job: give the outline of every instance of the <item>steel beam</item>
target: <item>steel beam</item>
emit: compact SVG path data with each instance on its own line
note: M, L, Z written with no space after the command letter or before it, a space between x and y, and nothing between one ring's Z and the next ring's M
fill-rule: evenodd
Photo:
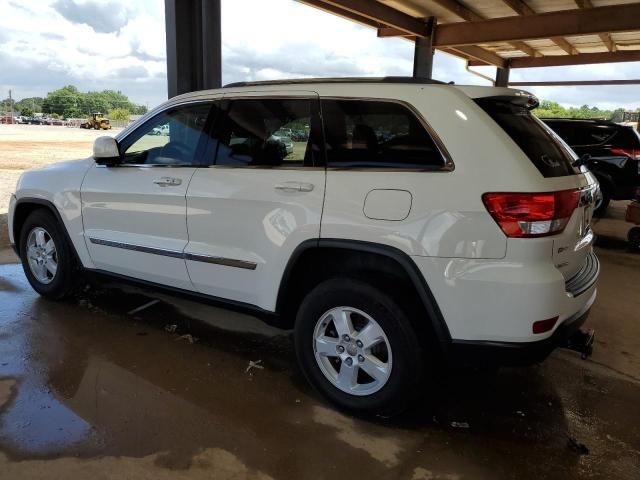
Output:
M165 13L166 33L168 94L169 98L187 92L212 88L219 88L221 84L221 17L220 6L221 0L165 0Z
M577 55L567 55L547 56L539 58L524 57L512 58L510 62L512 68L525 68L574 65L581 65L607 63L628 62L633 62L640 61L640 50L619 50L615 52L591 53L584 53Z
M521 86L595 86L608 85L606 86L615 85L640 85L640 79L629 80L628 78L623 80L597 80L575 81L533 81L529 82L525 81L517 82L509 82L508 85L520 87Z
M426 30L429 34L424 37L416 37L415 41L414 52L413 77L416 78L420 78L431 79L432 77L434 52L432 43L434 30L436 22L434 17L429 17L426 23Z
M504 68L497 68L496 73L496 79L494 83L495 87L505 87L509 86L509 81L510 67Z
M588 9L559 11L526 16L508 17L479 21L444 24L438 26L434 41L434 47L440 47L514 41L521 41L552 38L562 36L586 35L603 33L640 30L640 3L633 3Z
M424 22L420 19L411 16L377 1L367 0L297 0L316 7L325 9L334 13L341 12L339 14L348 18L354 16L357 18L364 18L370 21L379 23L379 26L386 26L393 27L412 35L423 37L428 35Z

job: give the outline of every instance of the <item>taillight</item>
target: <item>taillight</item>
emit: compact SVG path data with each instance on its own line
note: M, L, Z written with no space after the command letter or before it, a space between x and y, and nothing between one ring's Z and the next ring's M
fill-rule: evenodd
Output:
M611 154L615 155L628 156L634 159L639 160L640 160L640 150L636 149L635 149L634 149L612 148L614 149L610 149Z
M548 236L562 232L566 226L572 214L578 205L581 193L577 190L563 190L563 191L540 193L525 193L515 192L485 193L482 197L483 203L493 218L508 237L524 238Z

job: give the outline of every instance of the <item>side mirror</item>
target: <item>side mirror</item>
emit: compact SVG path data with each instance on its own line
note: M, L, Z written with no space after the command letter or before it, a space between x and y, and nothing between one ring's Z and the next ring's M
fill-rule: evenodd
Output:
M118 163L120 159L120 155L117 142L114 138L107 136L100 136L94 141L93 152L93 157L97 164L102 165L113 165Z

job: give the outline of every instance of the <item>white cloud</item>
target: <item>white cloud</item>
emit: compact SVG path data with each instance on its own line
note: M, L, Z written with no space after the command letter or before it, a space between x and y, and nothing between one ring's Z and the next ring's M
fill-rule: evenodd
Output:
M166 99L164 13L164 0L0 0L0 97L5 97L7 89L12 88L17 98L40 95L70 83L85 91L108 88L122 91L137 102L154 105ZM378 39L373 30L291 0L223 0L223 82L314 76L363 76L412 75L413 47L410 42L398 39ZM610 108L621 106L629 108L640 106L636 86L608 87L564 87L528 88L540 97L569 105L587 104ZM512 80L544 80L640 78L640 63L518 70L512 70ZM488 84L484 80L465 71L464 61L438 52L434 62L434 78L461 84ZM494 74L494 68L484 68L482 73Z

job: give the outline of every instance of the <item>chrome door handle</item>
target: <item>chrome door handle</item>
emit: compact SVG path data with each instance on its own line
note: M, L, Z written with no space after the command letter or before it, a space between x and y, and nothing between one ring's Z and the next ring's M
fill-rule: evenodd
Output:
M180 178L168 177L163 177L161 178L156 180L155 179L153 183L162 187L169 186L178 186L182 184L182 180Z
M314 185L310 183L296 182L283 182L285 183L275 185L274 189L289 192L310 192L314 190Z

